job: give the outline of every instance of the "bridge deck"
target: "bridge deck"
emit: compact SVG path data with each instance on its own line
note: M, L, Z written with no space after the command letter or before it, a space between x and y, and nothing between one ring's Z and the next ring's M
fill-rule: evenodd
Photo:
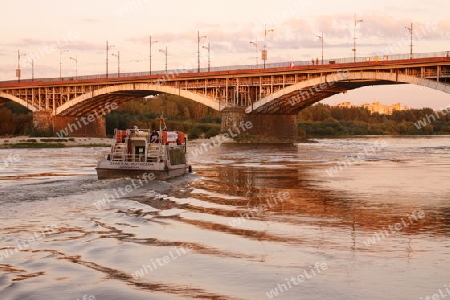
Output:
M447 55L439 57L427 57L411 59L335 63L324 65L291 65L287 63L264 69L250 68L227 70L215 70L211 72L173 71L162 74L146 75L141 73L121 74L121 77L107 78L103 75L49 79L42 79L0 82L0 99L8 99L19 103L35 111L50 111L55 115L82 115L101 108L108 102L114 102L119 105L127 101L161 93L176 94L204 104L219 110L229 106L247 107L246 113L257 114L296 114L300 109L338 93L369 85L402 84L409 83L421 85L450 93L447 87L450 80L450 59Z

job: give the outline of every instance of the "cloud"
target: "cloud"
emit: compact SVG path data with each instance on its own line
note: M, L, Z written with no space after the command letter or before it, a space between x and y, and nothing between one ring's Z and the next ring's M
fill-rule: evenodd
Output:
M158 43L154 45L154 68L164 67L164 55L157 52L168 45L169 65L185 64L193 59L196 63L197 47L197 30L208 38L201 39L201 46L206 46L210 41L212 54L217 55L211 59L212 66L234 64L244 61L248 63L254 62L255 48L250 42L258 41L258 51L259 57L264 43L264 24L275 31L267 33L267 47L270 52L270 61L285 61L293 57L315 57L320 54L321 42L317 36L323 32L325 57L352 57L354 20L354 14L342 9L336 10L340 3L332 4L326 8L311 0L298 0L290 6L277 6L271 10L271 5L262 3L245 18L230 18L221 23L221 16L214 17L210 12L207 18L198 18L194 25L189 25L187 18L178 20L184 25L178 25L155 14L152 21L163 20L150 28L148 36L146 26L129 31L127 26L137 26L142 19L135 17L128 20L118 19L114 10L114 18L107 12L103 18L101 12L84 16L80 14L73 15L78 23L84 23L85 33L82 24L72 24L72 18L68 28L78 28L82 34L79 39L73 41L63 48L70 49L69 55L65 55L66 60L71 55L80 54L80 68L84 67L91 72L102 72L104 63L106 40L115 45L114 51L121 50L121 63L124 69L134 70L144 64L127 66L127 62L133 59L148 60L148 50L149 36ZM357 17L364 20L356 28L358 55L367 55L381 51L390 45L409 38L409 33L405 26L409 26L413 22L414 30L421 38L415 38L415 51L439 51L450 38L450 20L430 13L421 13L421 9L415 6L407 5L400 6L395 3L387 7L381 6L358 13ZM62 27L54 30L48 30L40 34L20 35L26 37L17 39L13 36L8 44L3 43L0 52L0 56L7 67L4 72L8 73L8 78L13 76L14 61L17 57L17 49L26 54L40 53L45 47L57 43L57 39L63 40ZM51 64L58 66L59 53L55 52L53 56L41 60L40 65ZM408 46L402 44L397 53L408 53ZM424 10L436 10L437 4L432 4L436 7L424 7ZM206 55L206 50L201 48L201 55ZM431 24L436 24L435 29L429 30ZM201 58L203 66L207 59ZM259 9L263 6L267 6L267 10ZM111 19L116 27L111 27ZM142 12L137 9L132 13ZM187 7L192 4L182 4Z
M98 18L83 18L79 20L82 22L89 23L100 23L102 20Z
M354 25L353 15L348 15L339 14L335 15L322 15L317 17L313 22L315 29L315 34L323 32L325 36L335 39L347 39L352 36L353 32L353 23Z
M83 41L78 39L70 40L54 40L44 39L28 38L24 38L19 40L13 44L6 44L9 46L16 46L20 48L27 49L22 52L38 52L45 47L49 47L54 44L58 48L60 44L64 49L83 51L104 51L105 45L96 43Z
M393 6L387 6L386 5L385 10L391 13L395 12L406 13L412 13L410 14L419 13L423 13L423 12L425 8L424 6L420 7L406 6L397 6L399 7Z
M367 36L386 39L389 40L396 40L405 36L410 36L410 34L406 27L410 27L413 22L413 31L415 38L419 37L422 39L431 39L429 40L440 39L442 36L442 32L450 32L450 20L436 20L432 19L426 20L397 19L389 16L381 16L377 14L363 16L364 22L361 26L361 33Z
M96 43L86 42L81 41L77 41L73 43L67 48L69 48L74 50L85 51L105 51L105 45Z
M292 15L285 18L281 18L273 24L268 24L266 28L275 30L266 34L266 42L269 47L279 49L311 49L320 47L320 40L316 37L323 32L324 36L324 43L327 48L342 48L349 49L353 48L354 14L324 14L308 19L300 19ZM202 44L211 43L213 49L218 53L250 53L256 50L249 42L258 40L260 50L264 42L264 24L252 23L236 25L237 24L199 23L200 34L208 37L201 40ZM364 21L355 28L359 47L374 48L373 50L397 41L399 39L408 37L409 33L405 26L411 25L411 20L403 18L396 18L378 13L360 15L356 16ZM414 30L420 39L442 39L446 32L450 32L450 20L413 20ZM185 45L195 51L197 42L197 31L187 30L179 33L168 32L152 35L153 39L166 44ZM148 36L127 38L127 41L142 44L149 44Z

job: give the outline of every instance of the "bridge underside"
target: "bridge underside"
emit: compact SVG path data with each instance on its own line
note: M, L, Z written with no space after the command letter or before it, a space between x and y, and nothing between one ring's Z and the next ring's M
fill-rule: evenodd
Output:
M358 81L347 81L335 82L331 84L324 84L325 88L321 88L318 86L306 87L300 90L297 90L281 96L256 109L248 108L246 112L250 114L283 115L298 114L299 111L317 102L337 94L344 93L348 91L367 86L368 86L403 84L405 83L397 82L374 80L362 80Z
M264 114L268 115L275 114L296 114L302 109L314 103L337 94L351 90L367 86L371 86L401 84L412 84L426 87L450 94L450 73L436 77L418 77L396 72L371 72L351 72L328 74L320 76L290 85L274 91L270 94L248 106L245 111L248 114Z
M153 95L157 95L159 92L151 91L140 90L138 91L118 91L107 94L103 94L95 96L84 101L76 104L66 109L59 114L61 116L85 116L93 112L97 112L98 114L105 115L109 112L108 108L110 109L112 102L119 106L124 103L134 100L140 100L147 96Z

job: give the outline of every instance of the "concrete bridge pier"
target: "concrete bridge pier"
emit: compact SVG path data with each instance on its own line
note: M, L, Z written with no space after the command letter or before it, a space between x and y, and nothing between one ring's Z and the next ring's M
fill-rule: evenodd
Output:
M53 121L53 134L62 137L66 136L75 137L106 137L106 121L104 116L99 116L95 118L87 118L94 115L90 114L88 117L80 116L54 116Z
M297 115L250 115L245 113L245 107L228 107L222 110L222 118L221 131L240 135L249 135L249 142L298 142L298 132Z
M62 138L67 137L106 137L106 121L104 116L95 116L92 114L86 117L80 116L54 116L52 111L38 111L33 113L33 122L34 126L38 131L43 132L49 131L52 132L53 136L57 136Z
M33 124L34 128L40 132L52 132L53 130L53 122L52 117L53 119L53 114L52 110L40 110L42 111L37 111L33 112Z

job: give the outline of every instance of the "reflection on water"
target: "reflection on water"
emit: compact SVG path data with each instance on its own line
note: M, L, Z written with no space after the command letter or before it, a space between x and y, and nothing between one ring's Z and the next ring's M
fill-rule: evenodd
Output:
M83 148L14 150L22 159L0 171L0 203L2 207L0 218L0 299L75 299L92 294L98 299L264 299L274 297L281 299L414 299L431 295L446 284L450 274L450 227L449 178L450 154L449 137L409 138L374 137L353 139L321 140L317 143L293 145L222 145L190 160L196 173L166 182L152 182L102 206L94 205L114 189L130 184L127 179L97 181L94 168L99 155L109 150ZM387 147L364 157L353 164L341 168L331 177L327 171L346 158L354 156L380 139L386 141ZM276 291L292 277L309 272L316 263L327 263L327 269L303 282ZM190 251L182 255L172 255L188 244ZM0 158L9 156L13 150L0 150Z

